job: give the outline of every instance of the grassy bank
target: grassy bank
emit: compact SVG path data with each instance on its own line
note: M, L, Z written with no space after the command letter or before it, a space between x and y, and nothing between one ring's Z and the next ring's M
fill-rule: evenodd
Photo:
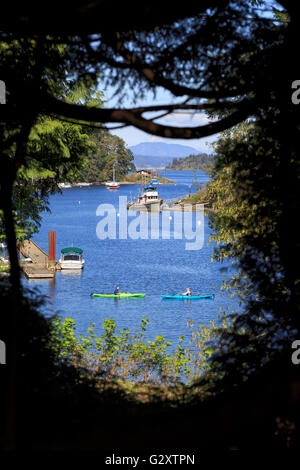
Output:
M211 200L208 193L207 186L204 186L204 187L200 189L194 194L187 198L183 200L182 199L182 203L187 204L206 204L210 205L211 204Z

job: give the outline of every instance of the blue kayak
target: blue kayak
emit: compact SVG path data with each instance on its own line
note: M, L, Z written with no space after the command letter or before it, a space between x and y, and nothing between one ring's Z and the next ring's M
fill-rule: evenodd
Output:
M212 299L214 296L214 294L200 295L189 295L191 296L177 294L175 295L163 295L161 296L163 300L169 299L173 299L178 300L178 299L182 300L186 300L205 299Z

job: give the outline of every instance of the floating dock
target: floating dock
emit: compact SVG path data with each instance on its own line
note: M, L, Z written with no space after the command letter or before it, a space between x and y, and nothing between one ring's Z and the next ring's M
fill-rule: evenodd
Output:
M32 263L27 263L23 265L22 264L22 268L24 273L28 279L47 279L54 278L55 274L55 271L53 270L50 271L48 268Z
M26 262L22 263L22 268L24 273L28 279L49 279L55 277L55 267L49 267L49 257L36 243L31 240L25 240L20 247L20 251L25 257L30 258L33 262Z

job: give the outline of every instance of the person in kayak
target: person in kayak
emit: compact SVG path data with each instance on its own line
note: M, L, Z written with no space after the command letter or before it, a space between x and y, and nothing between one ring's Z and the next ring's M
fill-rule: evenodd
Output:
M190 288L186 288L186 292L185 292L179 295L187 296L191 296L191 289Z
M120 286L116 286L115 290L114 291L114 295L119 295L120 294L119 287Z

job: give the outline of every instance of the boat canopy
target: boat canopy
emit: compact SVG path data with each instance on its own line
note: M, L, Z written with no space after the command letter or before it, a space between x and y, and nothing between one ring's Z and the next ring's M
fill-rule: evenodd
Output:
M62 248L61 253L66 254L72 253L81 254L83 253L83 250L79 248L73 247L68 247L63 249Z

